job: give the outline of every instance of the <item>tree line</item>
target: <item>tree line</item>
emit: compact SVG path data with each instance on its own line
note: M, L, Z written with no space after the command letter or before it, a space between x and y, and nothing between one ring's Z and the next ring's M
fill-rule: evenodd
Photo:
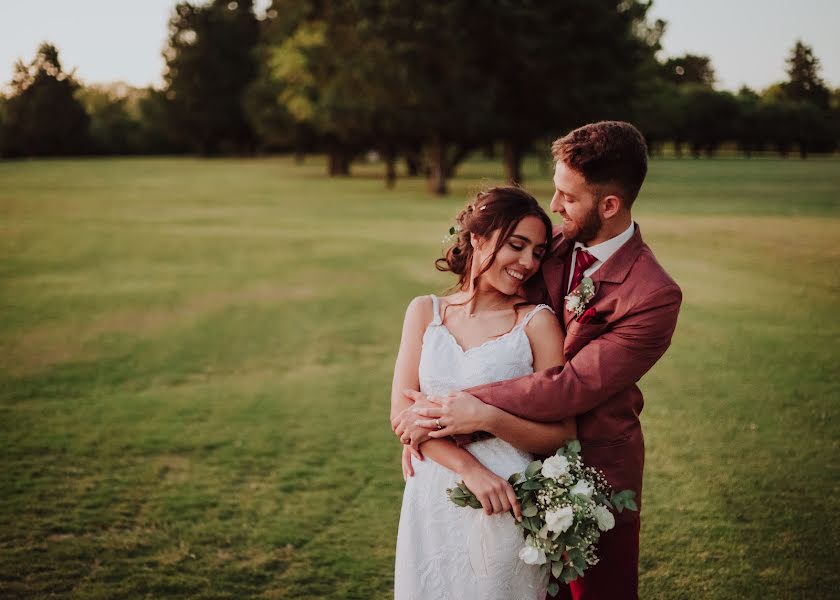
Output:
M347 175L354 160L373 151L382 159L386 184L393 185L401 162L407 175L426 177L432 192L442 193L460 163L475 150L500 153L509 181L522 181L521 166L525 154L543 151L549 140L575 126L598 119L630 119L643 130L653 154L670 144L678 155L713 156L723 144L734 142L747 157L757 152L799 153L834 152L840 140L840 90L830 90L819 76L819 61L807 45L798 41L788 59L787 80L759 92L744 88L735 93L715 89L715 73L708 57L692 55L659 59L664 21L648 22L648 2L621 0L524 0L514 3L481 0L420 3L377 0L274 0L262 19L256 17L252 0L213 0L205 4L178 3L171 14L162 89L139 89L120 84L84 86L60 64L58 48L43 43L31 63L17 63L7 96L0 98L0 155L7 158L83 154L251 154L268 152L325 153L330 175Z

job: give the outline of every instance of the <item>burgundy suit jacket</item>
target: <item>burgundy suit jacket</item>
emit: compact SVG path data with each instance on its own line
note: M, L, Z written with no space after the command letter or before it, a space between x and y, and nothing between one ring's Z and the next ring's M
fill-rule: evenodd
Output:
M548 422L575 416L584 462L602 470L615 490L634 489L640 508L644 453L644 443L639 417L643 407L643 395L636 384L669 347L676 324L682 297L680 288L658 263L636 225L634 235L609 258L592 276L596 291L587 308L594 307L598 314L593 322L581 323L564 307L573 243L562 238L555 243L551 256L544 261L541 271L528 282L526 293L530 301L550 304L562 322L566 335L563 349L565 365L518 378L476 387L468 391L486 403L527 419ZM638 519L638 514L625 511L618 520ZM458 436L458 443L468 443L470 436Z

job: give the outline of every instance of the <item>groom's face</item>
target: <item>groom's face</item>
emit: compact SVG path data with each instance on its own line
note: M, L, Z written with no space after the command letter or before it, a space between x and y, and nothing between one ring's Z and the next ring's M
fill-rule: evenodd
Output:
M558 161L555 168L554 179L555 192L550 205L552 212L558 213L563 219L563 234L566 239L586 244L597 236L602 227L602 221L598 208L598 201L593 186L589 185L581 173L569 167L562 161Z

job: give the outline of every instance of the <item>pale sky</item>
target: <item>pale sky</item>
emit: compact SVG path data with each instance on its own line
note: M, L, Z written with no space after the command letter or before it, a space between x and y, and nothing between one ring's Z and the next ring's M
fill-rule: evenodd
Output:
M798 38L811 46L822 65L821 75L830 87L840 87L840 35L835 34L840 17L840 0L655 0L650 15L668 22L663 42L665 57L691 53L711 56L719 88L735 90L744 84L758 90L785 78L785 59ZM161 54L167 39L167 22L177 0L0 0L0 88L11 80L15 60L31 61L39 44L46 40L58 46L64 69L76 68L76 76L85 83L125 82L136 86L161 85L164 64ZM271 0L257 0L258 14Z

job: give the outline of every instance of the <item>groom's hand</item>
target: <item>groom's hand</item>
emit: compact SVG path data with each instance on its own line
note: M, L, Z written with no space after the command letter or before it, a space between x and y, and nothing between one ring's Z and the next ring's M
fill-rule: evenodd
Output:
M410 410L427 419L417 421L417 424L430 429L429 438L441 438L458 434L467 434L487 430L493 408L485 404L477 398L466 392L461 391L451 393L442 397L432 397L428 398L431 404L416 405ZM406 395L413 399L420 393L413 391L405 391Z

